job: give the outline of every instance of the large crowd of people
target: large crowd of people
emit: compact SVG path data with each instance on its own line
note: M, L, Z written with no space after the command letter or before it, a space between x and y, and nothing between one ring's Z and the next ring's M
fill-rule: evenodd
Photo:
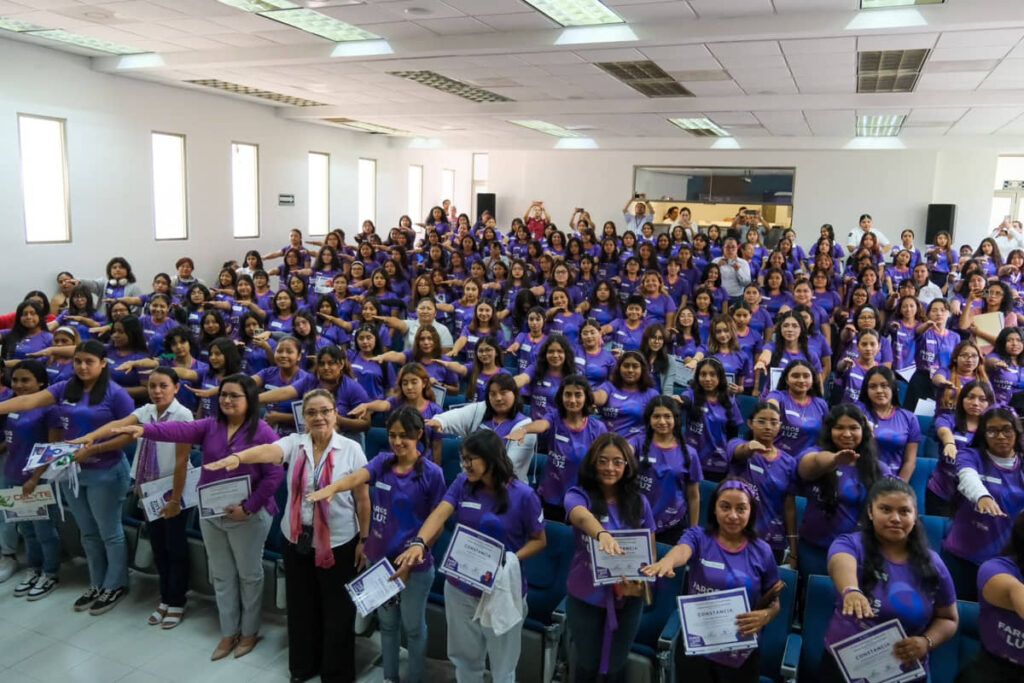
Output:
M265 542L274 523L283 532L291 680L353 681L355 608L344 587L365 567L386 558L406 588L378 610L384 680L399 681L399 648L408 648L407 682L421 680L427 640L426 605L435 570L431 549L446 526L459 523L502 544L514 586L506 602L484 600L479 588L449 576L444 588L448 656L461 682L516 680L527 582L517 563L545 551L547 523L566 523L576 532L565 606L573 681L622 681L651 582L595 583L591 552L622 554L615 531L642 529L672 549L643 570L647 578L670 577L685 567L688 594L744 588L751 609L735 620L740 635L755 635L779 615L780 566L832 577L836 594L826 645L896 618L905 633L891 652L900 662L928 667L929 653L957 634L957 599L980 602L981 655L960 673L963 681L1024 681L1024 401L1024 229L1007 220L976 246L959 246L943 231L921 249L912 229L891 240L865 214L841 243L829 224L810 245L746 208L720 225L698 226L685 206L657 218L643 201L629 201L620 222L597 223L581 208L561 230L538 202L506 226L486 212L474 220L445 202L417 224L406 215L384 236L367 220L353 238L338 229L315 241L294 229L282 249L223 264L212 283L200 280L188 255L145 285L122 256L109 259L104 274L60 272L54 293L28 291L13 313L0 317L6 453L2 484L30 493L49 482L48 466L25 468L37 443L72 442L78 477L60 479L61 497L81 533L90 586L72 608L98 616L114 608L129 590L128 552L122 525L124 502L149 483L171 477L168 498L148 526L161 592L148 624L170 630L186 619L188 592L187 477L194 451L201 453L200 487L246 478L246 498L199 522L215 593L221 636L210 658L242 657L259 644ZM45 518L0 527L0 581L15 580L14 595L40 601L58 589L62 559L56 505ZM758 648L695 656L680 642L674 667L681 682L749 682L760 678ZM930 548L922 520L926 513L951 520L941 548ZM448 481L442 467L443 443L459 437L460 474ZM843 681L837 661L826 653L820 672L801 671L804 680ZM910 484L927 457L937 458L922 501ZM386 447L368 455L366 433L373 426L386 429ZM701 525L701 489L713 492ZM547 455L538 475L534 454ZM796 497L807 499L800 521Z

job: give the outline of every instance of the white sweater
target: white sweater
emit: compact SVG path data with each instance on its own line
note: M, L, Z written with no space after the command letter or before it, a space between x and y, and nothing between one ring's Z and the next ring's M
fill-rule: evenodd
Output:
M434 418L442 425L443 433L461 436L466 436L481 428L486 408L486 402L478 401L439 414ZM518 479L528 484L529 469L536 446L536 435L528 434L521 445L517 441L506 440L506 449ZM523 427L531 422L530 418L526 417L514 425L513 429Z

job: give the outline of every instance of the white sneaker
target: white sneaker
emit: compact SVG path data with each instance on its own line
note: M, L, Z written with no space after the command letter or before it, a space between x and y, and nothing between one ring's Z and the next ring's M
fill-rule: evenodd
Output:
M14 575L18 568L18 563L15 556L3 555L5 556L0 557L0 584L8 580Z

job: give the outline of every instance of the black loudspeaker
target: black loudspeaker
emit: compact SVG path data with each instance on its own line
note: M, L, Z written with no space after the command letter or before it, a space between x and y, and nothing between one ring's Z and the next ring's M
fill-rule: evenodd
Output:
M476 193L476 214L474 219L478 219L483 212L487 211L492 217L495 216L496 198L494 193Z
M956 204L929 204L928 207L926 227L926 238L925 243L930 245L935 243L935 235L943 231L948 232L952 239L955 237Z

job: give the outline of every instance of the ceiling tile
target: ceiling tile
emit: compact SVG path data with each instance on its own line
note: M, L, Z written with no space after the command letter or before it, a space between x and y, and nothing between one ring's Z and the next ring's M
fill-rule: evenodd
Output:
M751 15L766 15L774 13L773 7L770 0L688 0L693 9L701 18L714 17L731 17Z
M540 12L531 12L527 13L521 13L497 15L489 15L481 17L482 21L493 28L500 31L516 31L538 29L546 29L559 28L558 24Z
M856 117L853 110L821 110L819 111L805 111L804 116L813 134L817 136L851 136L855 133Z
M861 36L857 38L859 51L897 50L920 49L930 49L934 47L939 34L935 33L925 34L905 34Z
M583 50L575 50L576 54L586 61L594 63L601 62L636 61L641 61L646 59L645 55L638 50L631 48L619 48L617 49Z
M942 124L938 125L931 125L913 126L905 125L901 128L900 137L935 137L945 135L950 128L949 124Z
M498 15L502 14L529 13L535 10L519 0L444 0L444 4L471 16Z
M106 4L96 5L94 9L112 12L117 17L137 21L175 19L185 18L185 15L170 8L141 0L131 0L123 2L114 2Z
M781 47L787 57L800 54L843 53L841 52L855 53L857 48L856 37L844 37L840 38L805 39L797 40L781 40Z
M434 32L443 35L451 35L485 33L492 32L493 28L472 17L455 17L451 18L421 20L417 20L417 24Z
M696 96L720 96L743 95L744 93L737 83L733 81L686 81L681 83Z
M543 66L562 64L571 64L580 63L584 61L581 57L570 51L562 51L560 52L552 52L524 53L519 55L519 59L526 63Z
M1016 45L1024 35L1024 29L996 29L992 30L960 31L948 31L941 34L937 46L941 48L961 47L968 48L979 46L1003 45L1008 46Z
M939 47L933 49L928 62L994 59L1001 59L1006 56L1010 49L1010 45L975 45L977 46L953 47Z
M398 20L409 20L413 18L401 14L397 16L395 12L388 10L385 4L359 4L355 5L320 8L316 11L340 20L357 25L391 22ZM423 19L433 18L431 15L422 15Z
M912 110L907 118L907 123L916 125L920 124L922 125L942 123L951 124L958 120L968 111L968 107L949 107L947 108L916 108Z
M705 114L716 123L723 126L728 125L746 124L749 125L759 125L759 121L755 117L752 112L737 111L733 112L709 112Z
M949 134L953 135L966 134L974 134L985 135L990 134L1019 116L1024 110L1020 107L996 107L980 108L976 107L970 110L950 129Z
M615 12L628 22L641 22L661 20L674 20L693 19L697 16L685 0L671 0L673 1L652 2L615 7Z
M454 7L439 0L398 0L376 4L382 9L391 14L393 19L413 20L418 22L447 18L465 17L466 15Z
M976 89L987 75L985 72L969 72L965 73L924 73L919 77L916 88L917 92L942 91L970 91Z
M848 11L854 11L859 9L859 0L774 0L775 9L780 13L799 11L816 11L825 10Z

